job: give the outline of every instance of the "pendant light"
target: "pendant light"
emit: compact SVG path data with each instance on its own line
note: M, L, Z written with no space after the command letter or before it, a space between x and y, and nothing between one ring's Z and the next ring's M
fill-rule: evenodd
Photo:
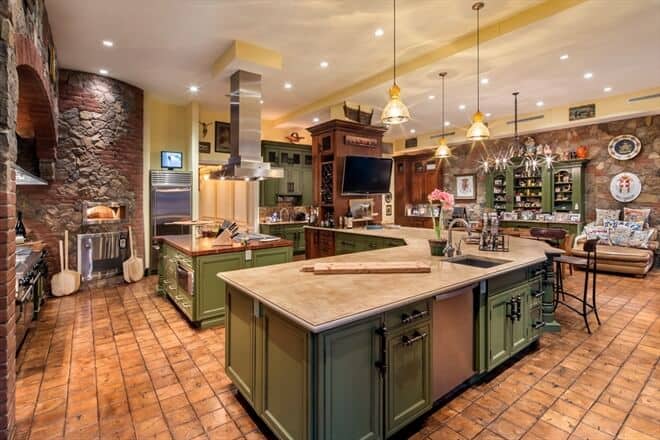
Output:
M472 119L472 123L467 133L467 138L473 141L481 141L489 138L490 134L488 127L484 124L484 116L480 111L480 57L479 48L480 40L479 17L479 12L484 6L484 2L477 2L473 4L472 9L476 11L477 15L477 110Z
M449 158L451 155L451 150L447 144L445 136L445 79L448 72L442 72L438 74L442 79L442 125L442 131L438 146L436 149L434 157L440 160Z
M410 114L406 105L401 101L400 96L401 91L396 82L396 8L396 0L393 0L393 20L394 24L393 29L393 57L394 61L393 68L393 84L389 91L390 99L382 112L381 121L382 122L387 125L395 125L407 122L410 118Z

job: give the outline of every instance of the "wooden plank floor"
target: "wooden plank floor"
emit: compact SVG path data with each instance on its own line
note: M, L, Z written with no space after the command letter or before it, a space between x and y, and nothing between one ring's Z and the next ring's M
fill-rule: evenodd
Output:
M254 439L265 438L235 396L233 387L224 373L224 329L197 330L190 327L170 302L154 294L156 278L152 277L137 284L109 289L87 290L70 297L49 300L18 359L17 402L17 439L131 439L135 438L192 439ZM411 435L414 439L614 439L660 439L660 319L660 270L642 279L599 274L599 306L603 324L599 329L592 317L593 335L587 335L581 317L561 308L557 311L563 332L545 336L539 350L531 353L487 383L472 387L424 420ZM581 272L568 279L567 284L576 288L582 279Z

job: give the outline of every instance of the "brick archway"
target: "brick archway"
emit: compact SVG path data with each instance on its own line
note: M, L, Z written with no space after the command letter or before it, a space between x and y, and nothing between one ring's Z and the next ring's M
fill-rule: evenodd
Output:
M16 55L19 91L17 111L16 131L21 136L36 139L36 151L38 159L54 159L57 136L53 103L48 77L44 73L44 65L40 52L31 41L21 34L16 34Z

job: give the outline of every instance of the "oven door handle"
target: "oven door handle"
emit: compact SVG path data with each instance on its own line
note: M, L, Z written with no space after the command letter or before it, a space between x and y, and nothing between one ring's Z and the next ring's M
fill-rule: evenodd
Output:
M184 277L186 280L186 284L187 284L185 288L186 292L190 295L194 295L194 271L191 269L185 266L180 263L177 263L176 271L177 273L177 279Z
M21 299L16 298L16 302L21 304L27 302L28 298L32 295L32 291L34 290L34 284L30 284L29 288L26 289L24 294Z

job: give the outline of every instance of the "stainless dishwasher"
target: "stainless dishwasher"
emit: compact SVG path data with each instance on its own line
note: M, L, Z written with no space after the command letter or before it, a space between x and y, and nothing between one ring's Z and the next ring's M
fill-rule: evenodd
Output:
M473 287L467 287L459 290L434 296L433 305L432 340L433 380L432 385L433 401L437 400L474 375L474 320Z

